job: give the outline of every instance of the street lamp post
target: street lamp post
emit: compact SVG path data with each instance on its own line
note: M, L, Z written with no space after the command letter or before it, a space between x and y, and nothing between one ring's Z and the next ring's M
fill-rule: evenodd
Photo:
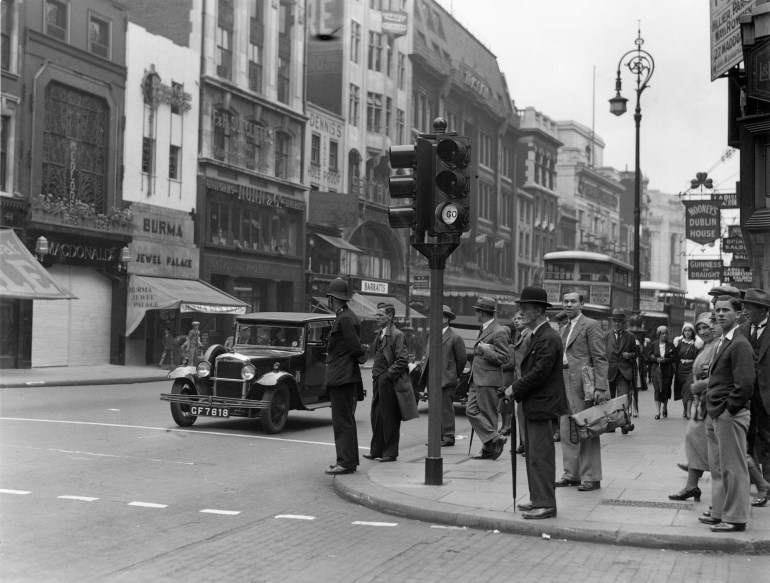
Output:
M635 178L634 221L634 246L633 263L634 269L632 313L639 326L640 303L641 266L640 262L641 216L641 183L640 160L640 124L642 116L640 102L641 94L647 87L654 70L654 59L648 52L642 49L643 41L639 29L637 39L635 40L636 48L625 53L619 60L615 87L616 91L616 96L610 99L610 112L617 116L623 115L627 109L626 104L628 100L621 96L621 68L625 64L632 73L636 75L636 106L634 115L635 127Z

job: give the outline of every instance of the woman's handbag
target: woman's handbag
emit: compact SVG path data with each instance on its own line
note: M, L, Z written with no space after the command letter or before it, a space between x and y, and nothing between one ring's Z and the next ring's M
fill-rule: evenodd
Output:
M623 395L576 413L570 416L570 442L576 444L585 439L595 437L618 428L625 428L631 425L628 407L628 395Z

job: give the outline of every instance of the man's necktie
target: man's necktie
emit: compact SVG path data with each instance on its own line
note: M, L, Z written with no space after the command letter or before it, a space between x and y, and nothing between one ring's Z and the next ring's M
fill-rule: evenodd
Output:
M565 344L569 337L571 330L572 321L570 319L564 329L563 335L562 337Z
M750 340L750 341L753 346L756 342L758 337L758 331L757 333L758 328L756 325L752 325L751 329Z

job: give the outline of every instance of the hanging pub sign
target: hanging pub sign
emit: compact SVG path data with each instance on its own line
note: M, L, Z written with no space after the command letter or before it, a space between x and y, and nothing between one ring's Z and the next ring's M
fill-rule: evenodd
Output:
M744 242L742 237L726 237L722 239L722 251L726 253L733 253L745 254L746 252Z
M740 225L730 225L727 227L728 231L728 237L742 237L742 233Z
M739 209L738 198L737 193L733 192L734 193L712 193L712 201L718 203L722 209Z
M750 267L736 266L731 265L723 268L723 273L722 282L729 284L751 284L753 281L753 275Z
M721 260L688 260L688 280L722 280L723 261Z
M700 244L706 244L712 242L720 237L720 220L721 216L719 203L711 201L683 201L686 212L686 238Z

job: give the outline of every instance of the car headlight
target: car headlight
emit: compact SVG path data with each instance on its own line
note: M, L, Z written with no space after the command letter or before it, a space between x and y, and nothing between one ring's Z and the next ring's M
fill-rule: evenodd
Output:
M207 361L202 361L197 364L196 371L197 375L202 378L205 378L211 375L212 368L210 363Z
M252 380L256 375L256 368L251 364L245 364L241 370L241 376L243 380L248 381Z

